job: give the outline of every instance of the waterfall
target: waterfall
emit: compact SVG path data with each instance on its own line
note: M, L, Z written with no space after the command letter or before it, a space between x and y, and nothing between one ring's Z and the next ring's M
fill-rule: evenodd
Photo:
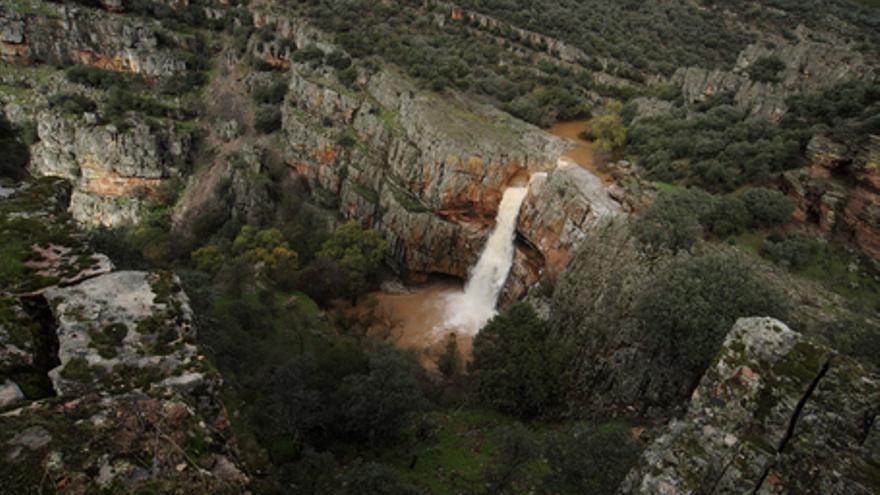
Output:
M446 296L446 317L443 329L453 329L468 335L475 335L496 313L496 306L498 298L507 278L513 262L515 231L520 208L528 192L528 187L510 187L505 191L497 213L496 224L483 250L477 263L472 269L463 292Z

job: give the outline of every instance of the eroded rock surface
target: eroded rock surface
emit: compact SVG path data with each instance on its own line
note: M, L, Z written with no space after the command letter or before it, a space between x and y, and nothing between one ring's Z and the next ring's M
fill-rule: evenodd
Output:
M103 11L46 2L41 2L39 12L23 14L0 9L0 59L9 62L26 64L39 63L51 63L59 65L84 64L121 72L131 72L153 77L173 75L187 70L186 62L174 56L173 52L160 47L157 32L162 29L157 22L131 17L116 16Z
M218 390L223 382L194 344L195 332L188 300L175 275L143 272L108 272L112 266L90 271L94 259L66 214L69 190L60 179L46 178L24 185L0 202L3 214L2 233L22 240L24 248L32 248L39 264L22 273L24 281L5 273L0 286L0 465L0 492L27 493L37 490L54 493L88 494L105 491L131 493L150 490L162 493L242 493L249 480L235 456L234 441ZM49 277L38 273L71 274L68 278ZM50 255L57 252L76 253L62 256Z
M875 424L880 394L880 382L877 377L857 363L791 330L779 321L767 318L740 319L727 337L715 362L706 373L693 395L686 416L672 422L644 453L641 464L630 473L621 490L625 494L662 494L667 495L736 493L847 494L871 494L880 490L876 468L880 455L880 432Z
M703 101L709 97L724 93L733 93L736 103L750 109L753 114L777 120L787 112L786 98L797 93L821 90L849 80L873 80L876 75L861 53L851 49L844 44L816 41L806 28L801 27L796 32L797 40L770 48L761 43L751 45L741 52L733 71L713 70L696 67L680 68L671 79L674 84L681 85L684 98L689 102ZM749 70L759 59L775 56L785 64L785 68L778 74L778 81L759 81L750 77Z
M807 157L811 163L810 167L787 172L783 178L783 189L795 200L798 207L796 214L799 220L816 223L825 233L841 234L854 242L866 255L880 260L880 136L871 135L865 144L843 144L823 135L815 135L808 145Z
M74 185L70 206L71 213L78 222L88 225L116 226L136 223L141 217L148 200L169 179L177 174L177 166L186 156L192 143L187 133L178 133L172 128L151 127L141 117L133 118L129 126L120 128L113 124L103 125L87 122L83 119L72 118L48 110L39 113L36 120L40 142L33 147L30 169L34 175L62 177L71 181Z

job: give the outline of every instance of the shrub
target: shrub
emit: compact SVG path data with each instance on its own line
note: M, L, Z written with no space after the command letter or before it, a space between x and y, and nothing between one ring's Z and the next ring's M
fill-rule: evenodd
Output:
M96 109L96 105L92 100L85 96L74 93L57 93L48 98L49 105L63 113L78 115L87 112L94 112Z
M275 105L279 104L283 101L287 91L287 85L282 81L277 81L269 84L256 86L253 90L251 95L254 101L259 104L271 104Z
M785 63L777 56L769 56L761 58L756 61L749 67L748 72L752 79L762 82L771 82L775 83L781 81L781 73L786 67Z
M715 200L713 209L704 216L703 221L704 226L715 236L722 238L737 234L743 231L749 223L750 216L748 210L742 200L742 199L734 195L726 195Z
M704 191L695 189L679 189L661 192L653 204L643 213L639 216L634 225L633 232L639 243L648 251L668 250L673 252L680 251L689 251L702 234L701 219L710 213L713 208L713 197Z
M783 225L789 222L795 209L794 202L788 197L781 192L761 187L757 187L747 191L742 195L742 199L750 215L750 219L752 226L759 227L770 227Z
M671 357L670 361L697 380L715 354L723 338L739 317L768 316L783 319L786 315L786 304L782 295L755 276L748 265L738 257L717 254L679 262L658 274L648 290L638 296L635 306L635 315L646 330L649 345Z
M132 78L122 74L89 66L78 66L70 67L66 72L66 78L71 82L105 90L115 86L127 84Z
M24 178L26 174L25 170L30 158L29 149L27 145L20 140L20 134L6 118L4 114L0 111L0 176L11 178L17 180Z
M257 110L254 125L255 129L261 133L266 134L270 134L281 129L282 125L282 114L280 108L273 106L262 106Z
M497 409L526 417L533 417L547 412L559 402L563 384L564 368L566 364L565 351L547 337L547 328L528 304L517 304L490 321L473 340L473 361L470 368L480 400Z
M818 239L812 236L804 234L797 234L784 237L780 237L772 236L763 243L760 250L761 255L783 266L793 269L800 269L806 265L818 254L821 249L821 245Z
M623 425L612 425L599 428L580 426L576 426L554 437L548 446L546 454L549 472L543 480L541 492L563 495L573 495L587 493L598 495L614 495L629 471L638 461L641 450L639 442L633 439L630 430Z

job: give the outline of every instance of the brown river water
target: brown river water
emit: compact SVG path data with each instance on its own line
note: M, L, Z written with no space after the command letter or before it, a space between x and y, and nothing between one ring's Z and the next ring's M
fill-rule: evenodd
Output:
M577 120L579 121L565 122L558 123L546 130L548 133L553 134L559 137L570 139L575 141L575 147L563 153L562 157L570 160L593 173L601 178L607 183L611 182L611 177L604 171L600 169L603 162L602 158L603 154L598 152L594 151L592 142L587 140L582 139L578 136L584 129L589 120Z
M442 328L445 320L445 307L444 302L447 297L462 291L463 283L449 280L431 281L424 285L410 288L412 293L404 294L392 294L377 292L370 294L389 315L394 323L391 339L401 349L414 349L424 367L430 370L436 369L436 361L445 350L448 336L451 330ZM469 360L471 356L472 337L458 333L456 339L458 350L464 361Z

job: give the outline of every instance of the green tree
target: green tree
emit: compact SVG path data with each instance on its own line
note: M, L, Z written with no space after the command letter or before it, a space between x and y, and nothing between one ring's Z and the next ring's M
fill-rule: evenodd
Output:
M620 147L626 142L627 133L621 116L622 104L616 101L612 101L605 105L601 112L593 117L587 124L584 133L584 137L588 139L594 140L598 149L604 151L611 151Z
M679 189L661 192L651 206L639 216L634 225L633 230L635 237L644 248L649 251L669 250L674 252L681 251L689 251L702 235L701 219L709 215L714 207L714 198L703 190L695 189Z
M370 354L369 363L370 371L366 374L359 374L346 377L339 386L342 417L341 428L351 436L363 438L371 443L386 442L395 438L414 412L424 406L425 400L415 378L415 364L394 348L387 345L380 345Z
M512 426L503 428L500 432L498 455L486 474L487 488L487 494L523 493L528 492L517 485L530 482L528 465L540 457L541 452L540 446L534 434L521 424L518 423Z
M751 222L754 227L770 227L783 225L791 221L792 216L795 210L795 205L793 201L781 192L761 187L757 187L748 190L741 196L751 216Z
M473 345L473 359L470 370L479 396L486 404L504 411L527 417L537 416L548 411L559 402L564 383L566 358L564 350L550 339L545 324L528 304L517 304L490 321L475 338Z
M638 296L635 305L635 314L647 332L648 345L670 357L670 361L697 380L711 360L724 337L739 317L767 316L783 319L787 315L785 297L755 275L747 264L737 256L716 254L708 256L681 261L658 274L649 288Z
M562 495L578 495L586 493L597 495L614 495L629 471L637 463L641 450L640 444L632 438L629 429L622 425L610 425L599 427L576 425L569 430L553 436L547 447L545 454L550 472L542 480L541 492Z
M354 300L369 289L378 274L387 244L376 231L369 229L364 229L354 220L338 227L317 254L317 258L325 258L336 262L347 273L349 280L345 293Z

